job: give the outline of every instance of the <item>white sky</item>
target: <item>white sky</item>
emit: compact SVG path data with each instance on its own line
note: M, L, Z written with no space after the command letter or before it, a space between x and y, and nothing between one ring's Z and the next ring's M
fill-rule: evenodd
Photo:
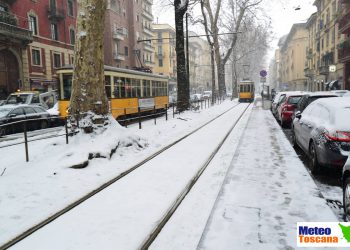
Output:
M289 32L291 27L295 23L306 22L312 13L316 12L316 8L313 4L314 0L292 0L294 1L286 0L264 0L262 5L268 14L271 18L272 22L272 26L275 38L273 44L273 49L269 53L269 62L273 54L274 50L277 46L278 39ZM154 22L163 23L168 23L174 27L174 11L171 5L166 6L163 2L171 2L171 0L154 0L153 12L154 18ZM202 33L202 31L195 27L194 31L198 33ZM294 9L300 5L300 10L296 10ZM200 14L199 10L197 14Z

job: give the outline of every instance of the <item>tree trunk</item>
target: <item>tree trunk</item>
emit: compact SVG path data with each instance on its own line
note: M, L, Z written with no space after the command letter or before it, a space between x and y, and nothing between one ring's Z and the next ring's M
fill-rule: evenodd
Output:
M75 45L75 57L72 90L70 105L70 118L71 124L83 128L85 132L92 132L95 124L103 123L109 111L108 100L105 92L104 79L104 53L103 49L104 21L106 6L105 0L81 0L79 3L79 8L77 20L77 41Z
M176 40L176 47L177 69L177 74L178 96L178 100L177 107L180 112L189 109L189 91L188 76L186 68L186 63L184 45L184 24L183 19L185 14L187 10L187 6L181 6L181 0L174 0L175 10L175 18Z
M211 46L211 62L212 78L212 97L211 104L214 105L215 101L215 80L216 82L215 75L215 54L213 46Z
M222 97L224 97L226 94L225 76L225 63L220 60L220 63L217 63L218 79L219 96Z

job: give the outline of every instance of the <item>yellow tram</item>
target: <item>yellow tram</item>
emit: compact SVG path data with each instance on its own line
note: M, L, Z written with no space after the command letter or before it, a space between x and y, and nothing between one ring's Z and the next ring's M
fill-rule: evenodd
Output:
M110 102L110 109L113 117L117 119L123 116L131 116L137 113L140 106L142 112L148 112L154 109L154 107L158 110L164 110L168 104L168 77L153 74L140 71L104 66L105 84L105 90ZM73 66L66 66L56 70L59 78L59 110L60 116L64 117L67 116L67 111L71 94L73 71Z
M239 92L239 102L253 102L255 97L255 87L254 82L253 82L249 80L244 80L239 83L239 88L238 86Z

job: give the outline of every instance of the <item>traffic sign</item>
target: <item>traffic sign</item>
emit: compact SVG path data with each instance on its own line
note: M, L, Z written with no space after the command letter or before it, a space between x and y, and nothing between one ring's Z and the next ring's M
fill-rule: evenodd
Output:
M261 78L262 77L266 77L267 75L267 71L265 70L261 70L260 73Z

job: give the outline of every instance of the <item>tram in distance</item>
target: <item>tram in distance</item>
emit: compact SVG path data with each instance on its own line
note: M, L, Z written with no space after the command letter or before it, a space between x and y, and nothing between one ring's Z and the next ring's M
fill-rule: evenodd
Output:
M244 80L240 82L238 87L239 93L239 102L253 102L255 97L255 86L253 81L248 80Z
M168 105L168 77L139 71L112 67L110 66L104 66L105 86L106 93L109 100L111 114L116 119L128 116L132 116L138 113L138 108L140 107L141 112L149 112L155 108L157 112L165 109ZM59 96L58 100L59 104L59 112L61 117L66 117L71 95L73 72L73 66L65 66L57 70L57 74L59 79Z

